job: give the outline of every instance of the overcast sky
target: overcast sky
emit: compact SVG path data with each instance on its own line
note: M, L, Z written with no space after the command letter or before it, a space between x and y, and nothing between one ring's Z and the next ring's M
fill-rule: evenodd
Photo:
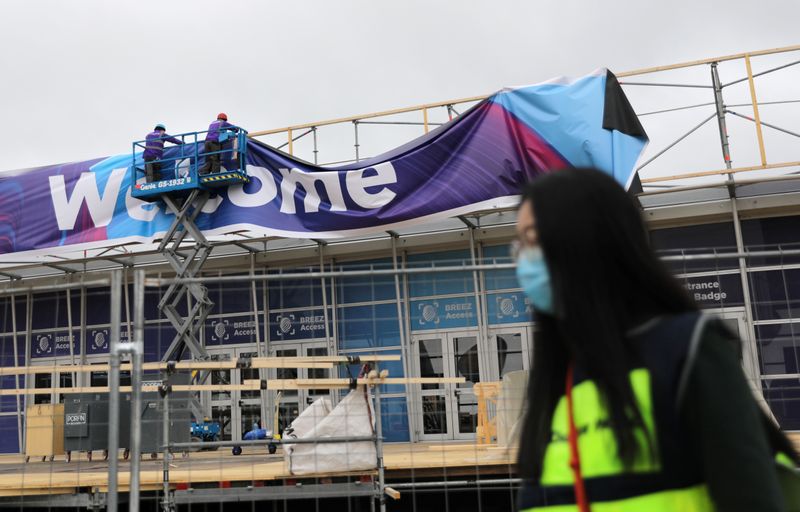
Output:
M0 169L7 170L80 160L127 152L133 139L140 139L159 121L172 133L204 129L219 111L226 111L232 121L252 131L496 91L503 86L533 83L560 75L580 76L600 66L619 71L799 43L800 4L797 0L753 1L736 0L612 1L569 0L493 1L273 1L139 0L126 2L105 0L29 0L4 2L0 40L0 92L4 121L0 126ZM649 126L652 152L707 114L689 112L685 119L669 118ZM770 83L760 100L798 98L797 81L784 78ZM667 94L650 90L637 97L637 111ZM781 107L772 117L797 118L800 111ZM769 142L791 153L789 141ZM710 101L709 92L700 90L700 101ZM728 69L729 78L738 78L737 69ZM670 98L674 105L693 102ZM718 145L709 158L719 159ZM702 69L700 79L707 80L708 69ZM792 53L781 62L800 58Z

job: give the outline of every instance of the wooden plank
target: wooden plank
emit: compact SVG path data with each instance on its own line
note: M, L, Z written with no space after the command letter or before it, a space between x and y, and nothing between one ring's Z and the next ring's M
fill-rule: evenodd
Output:
M431 109L439 107L445 107L449 105L481 101L487 98L490 95L482 95L478 96L468 97L439 102L422 104L413 106L388 110L347 117L337 118L309 123L302 124L267 130L249 132L248 136L252 138L265 135L282 133L291 130L298 130L335 124L346 123L350 123L354 121L387 116L417 111L424 109Z
M464 474L482 473L499 467L507 473L515 460L514 450L502 451L496 448L479 447L472 443L448 444L448 450L436 452L428 449L429 443L399 443L385 445L384 457L387 473L392 479L409 472L418 475L430 470L430 476L440 476L444 468L469 468ZM287 473L285 464L281 457L271 459L234 457L229 451L193 453L186 459L177 458L172 461L170 472L171 485L210 483L223 481L238 482L250 482L254 480L303 479L359 475L375 475L376 471L336 472L313 475L293 476ZM62 492L71 493L75 488L95 487L106 488L108 484L107 461L93 461L90 467L78 466L74 463L40 463L20 464L20 455L0 455L0 464L3 470L0 474L0 495L17 496L27 493L46 491L53 494ZM141 478L142 489L160 489L162 475L160 462L155 465L143 463ZM120 465L119 489L126 489L129 484L127 465ZM454 469L447 469L447 475L461 474Z
M329 369L335 366L334 362L322 360L316 357L257 357L251 359L250 367L256 369L300 368Z
M745 57L745 61L752 106L754 114L755 124L759 150L762 166L767 165L765 149L759 111L757 98L755 88L754 79L752 71L750 55L748 53Z
M394 500L399 500L401 496L400 492L390 487L385 487L384 490L385 494Z
M674 180L702 177L752 171L800 166L800 161L787 162L772 164L752 166L743 167L728 169L723 169L708 171L704 171L661 177L647 178L641 180L643 184L650 183L655 183Z
M634 76L689 67L726 61L742 59L748 55L752 57L757 56L781 53L797 51L800 51L800 45L795 45L791 46L781 47L751 52L734 54L723 56L685 62L668 65L644 68L615 74L618 77L623 77Z
M398 361L402 360L400 355L385 355L365 354L363 355L355 355L351 357L345 356L302 356L290 358L290 359L327 362L338 364L346 364L355 358L356 358L361 362L377 362Z
M313 389L338 389L350 387L350 379L344 378L329 378L327 379L270 379L267 383L267 389L272 390ZM449 378L390 378L361 378L357 379L357 384L362 385L396 384L398 385L421 384L442 384L451 383L456 384L465 382L465 378L461 377Z
M256 391L261 389L261 382L255 379L253 380L245 380L243 384L210 384L198 385L194 384L184 385L171 385L172 392L222 391ZM32 395L36 394L65 393L110 393L109 386L100 386L98 387L73 387L51 388L7 389L0 390L0 396ZM142 392L156 392L160 391L160 386L142 386ZM120 386L120 393L128 393L132 391L132 386Z
M233 358L229 360L217 361L180 361L172 363L160 362L143 363L143 371L160 371L167 370L171 365L176 370L232 370L237 368L240 362L249 364L251 368L315 368L328 369L337 364L347 363L347 356L305 356L301 357L275 357ZM36 365L24 367L6 367L0 368L0 376L17 375L29 375L55 373L81 373L110 371L110 364L89 364L85 365ZM400 355L365 355L359 359L366 362L393 361L400 360ZM132 371L132 365L126 362L120 365L120 371Z

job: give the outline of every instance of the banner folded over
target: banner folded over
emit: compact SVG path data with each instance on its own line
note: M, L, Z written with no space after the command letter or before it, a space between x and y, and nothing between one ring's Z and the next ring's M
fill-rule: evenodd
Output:
M502 90L438 129L385 154L345 166L321 168L250 139L247 152L247 170L252 183L218 190L219 194L207 204L196 223L209 235L247 231L249 236L277 236L301 238L337 238L382 231L491 208L515 205L520 186L542 174L570 166L592 166L602 169L627 187L633 178L635 164L648 139L613 74L604 69L577 80L559 79L536 85ZM131 197L131 154L0 174L0 254L34 251L51 255L68 246L72 250L150 241L165 231L172 220L161 203L145 203ZM171 158L192 148L176 147L166 149L164 158Z

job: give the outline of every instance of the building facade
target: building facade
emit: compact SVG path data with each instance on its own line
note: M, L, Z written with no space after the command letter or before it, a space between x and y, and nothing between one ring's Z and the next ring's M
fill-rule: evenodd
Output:
M391 376L465 376L467 383L383 388L382 415L384 435L388 441L467 440L475 436L477 401L471 388L474 383L499 380L506 372L529 368L534 334L530 320L531 306L519 288L512 269L368 275L368 271L510 263L508 246L514 235L514 211L490 211L398 232L322 244L306 240L267 240L262 250L220 246L206 266L206 277L251 273L272 275L275 280L208 284L215 311L207 320L201 339L213 359L262 355L399 354L403 360L384 365ZM722 318L743 339L742 361L747 377L785 430L800 430L800 351L800 254L791 252L800 248L800 182L789 179L736 187L733 199L725 186L643 195L638 197L650 228L651 242L699 305ZM110 332L108 290L101 287L76 290L0 297L0 356L3 366L89 364L107 364ZM224 439L239 439L259 419L271 426L276 413L282 427L319 396L339 397L326 390L296 390L282 393L245 391L205 392L201 400L206 414L223 425ZM106 372L76 373L55 371L29 377L2 376L2 388L57 388L107 385ZM145 361L158 361L172 341L175 331L158 310L159 289L148 289L145 302ZM0 451L13 453L21 450L26 397L2 396L0 400ZM236 384L250 378L327 377L332 370L302 369L288 370L228 370L211 373L211 382ZM296 276L321 269L328 271L363 271L358 275L321 279ZM63 392L28 395L27 403L50 403L63 400ZM122 314L124 325L132 321L132 286L128 286ZM153 273L163 272L162 261L143 257L137 265ZM336 369L340 376L356 376L358 367Z

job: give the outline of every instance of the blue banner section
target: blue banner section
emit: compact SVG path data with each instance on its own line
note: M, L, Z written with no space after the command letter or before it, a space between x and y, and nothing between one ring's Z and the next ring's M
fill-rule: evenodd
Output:
M79 334L75 332L71 335L65 331L54 331L56 332L37 333L33 334L31 340L31 357L36 358L66 356L70 356L70 344L72 344L74 354L79 356L80 352Z
M252 182L221 189L196 220L207 235L247 232L257 236L336 238L383 231L482 210L515 205L521 186L537 177L569 166L593 165L615 177L621 184L628 184L634 175L634 165L647 141L642 129L630 131L630 125L639 123L612 74L603 69L577 80L564 79L498 92L448 123L407 144L379 156L338 167L319 167L253 140L248 140L245 167ZM128 153L112 157L6 173L0 179L0 254L33 251L52 255L57 247L83 249L154 240L163 233L173 220L161 202L146 203L132 196L132 163L141 156ZM163 158L180 160L171 170L164 170L167 181L196 153L200 142L167 148Z
M469 327L477 325L477 311L475 305L475 297L462 297L411 301L410 310L412 331L450 328Z
M533 311L530 301L522 291L515 292L488 294L486 299L488 322L490 325L497 324L505 324L531 322Z
M252 315L244 315L221 318L214 318L206 320L205 342L206 346L248 343L252 343L257 340L256 329L257 329L256 322Z
M86 350L87 354L104 354L109 352L110 336L110 327L106 326L87 329ZM127 328L120 331L120 342L125 343L129 341Z
M269 341L276 341L307 340L309 339L325 338L325 326L324 313L322 309L312 309L297 311L269 313ZM329 325L329 333L332 333L332 325Z

